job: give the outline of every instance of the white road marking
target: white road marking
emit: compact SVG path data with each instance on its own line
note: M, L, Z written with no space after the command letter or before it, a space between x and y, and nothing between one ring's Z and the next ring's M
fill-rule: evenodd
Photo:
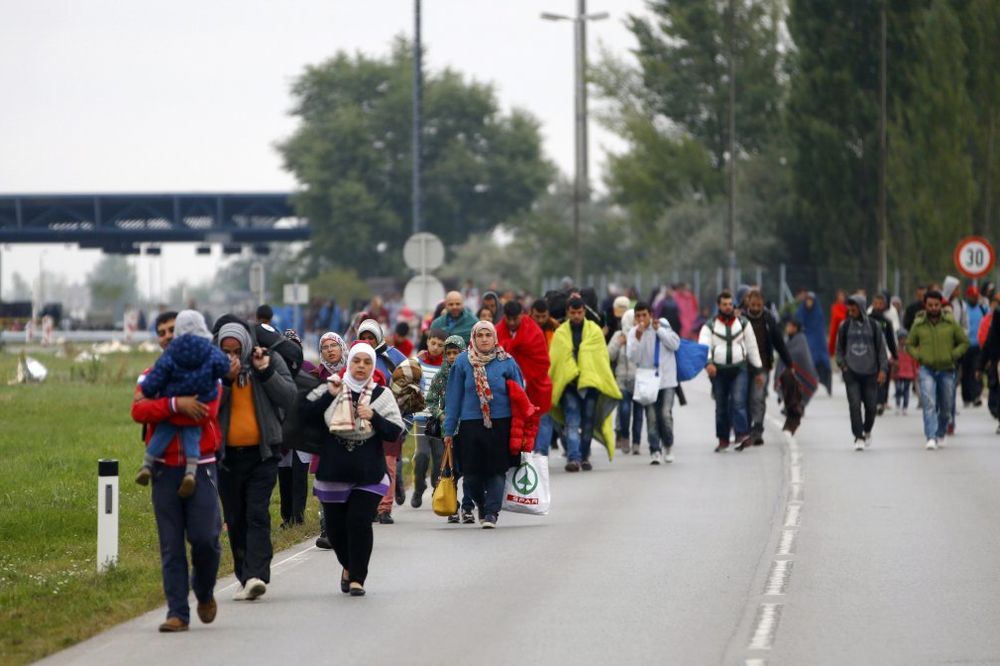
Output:
M797 464L795 464L790 467L790 483L794 485L795 484L801 484L803 481L802 475L801 466Z
M777 553L778 556L788 556L794 553L796 534L793 529L784 529L778 546Z
M777 560L772 563L771 571L764 592L764 596L777 596L784 595L786 592L793 564L792 560Z
M790 484L789 502L796 503L800 503L804 502L804 489L802 483Z
M784 527L788 528L791 527L799 527L801 515L801 505L797 504L790 504L786 509Z
M282 568L287 569L291 569L307 559L305 556L312 551L318 550L314 545L312 545L276 563L271 565L271 570L272 576L280 572ZM240 584L238 580L216 592L221 593L234 589ZM287 568L282 566L288 564Z
M766 666L767 662L763 659L758 659L748 659L744 661L745 666Z
M780 617L782 608L782 604L770 603L763 603L759 607L755 624L755 629L748 649L768 650L772 648Z

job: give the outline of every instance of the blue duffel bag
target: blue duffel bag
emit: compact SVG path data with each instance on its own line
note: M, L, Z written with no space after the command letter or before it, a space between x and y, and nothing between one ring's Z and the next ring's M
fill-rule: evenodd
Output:
M690 380L696 377L704 368L707 362L709 349L708 346L686 339L681 339L679 349L675 352L675 356L677 369L677 380L681 382Z

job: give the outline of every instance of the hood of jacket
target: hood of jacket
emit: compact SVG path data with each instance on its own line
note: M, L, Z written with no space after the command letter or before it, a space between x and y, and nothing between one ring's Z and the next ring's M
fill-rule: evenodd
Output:
M867 301L865 297L859 294L855 294L848 297L845 301L849 304L854 304L859 308L861 315L860 321L864 322L867 318Z

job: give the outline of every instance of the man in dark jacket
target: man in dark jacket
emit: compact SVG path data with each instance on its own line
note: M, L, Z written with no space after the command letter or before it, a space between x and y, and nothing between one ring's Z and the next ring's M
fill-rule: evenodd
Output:
M766 411L766 400L769 374L774 366L774 356L776 352L786 367L792 367L793 363L788 353L782 333L774 316L766 309L762 293L757 288L749 291L745 298L746 308L745 315L753 329L762 362L761 369L748 366L748 411L750 418L750 429L751 441L754 446L763 445L764 420ZM759 380L757 376L763 376L763 381Z
M836 344L836 363L841 368L847 389L855 451L862 451L871 444L871 434L876 416L878 386L887 380L888 364L884 335L878 325L870 320L866 313L866 302L863 296L855 295L847 298L847 318L838 329ZM862 418L862 404L865 411Z
M241 322L231 322L220 326L216 338L221 349L230 358L230 371L225 380L219 415L224 453L219 476L219 487L234 563L234 572L240 584L234 595L234 600L254 600L266 592L273 552L270 537L270 500L277 479L282 439L282 414L293 407L297 394L296 386L284 361L279 354L268 354L266 349L256 346L248 327Z

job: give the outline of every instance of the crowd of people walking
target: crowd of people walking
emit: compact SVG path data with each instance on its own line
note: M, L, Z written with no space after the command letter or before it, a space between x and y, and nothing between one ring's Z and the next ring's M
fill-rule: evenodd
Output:
M463 490L460 506L446 521L494 530L500 523L507 476L525 453L547 456L562 448L566 473L590 472L594 467L592 444L595 439L608 454L641 455L644 431L651 466L675 462L674 405L687 403L683 384L704 370L710 381L715 414L713 447L719 453L764 445L768 393L775 391L784 416L784 437L794 439L810 400L821 386L832 395L835 363L846 390L853 450L869 449L878 417L890 411L890 383L896 414L907 414L912 395L922 410L925 449L936 450L954 433L959 391L964 409L981 406L985 378L990 412L1000 419L1000 319L992 316L999 299L991 285L962 287L952 278L921 288L911 306L887 295L838 292L827 316L816 293L803 290L779 310L756 286L718 293L713 310L701 316L696 296L683 285L659 288L646 299L614 292L600 303L594 290L567 287L534 299L493 291L454 291L422 319L407 311L393 316L378 302L343 323L345 330L322 331L314 354L306 352L297 331L274 329L271 308L261 307L254 322L223 314L210 329L197 311L161 312L154 325L163 355L138 381L131 416L143 426L146 455L135 480L151 485L168 610L161 632L184 631L190 623L189 592L193 589L201 622L213 622L217 611L214 591L224 519L238 584L234 600L251 601L267 593L272 555L270 502L275 484L279 487L282 527L304 522L310 481L321 508L320 548L333 550L340 565L340 588L347 595L364 596L376 525L393 525L392 507L406 501L402 450L408 433L415 436L411 506L420 509L427 491L438 486L443 462ZM185 543L191 546L191 574Z

